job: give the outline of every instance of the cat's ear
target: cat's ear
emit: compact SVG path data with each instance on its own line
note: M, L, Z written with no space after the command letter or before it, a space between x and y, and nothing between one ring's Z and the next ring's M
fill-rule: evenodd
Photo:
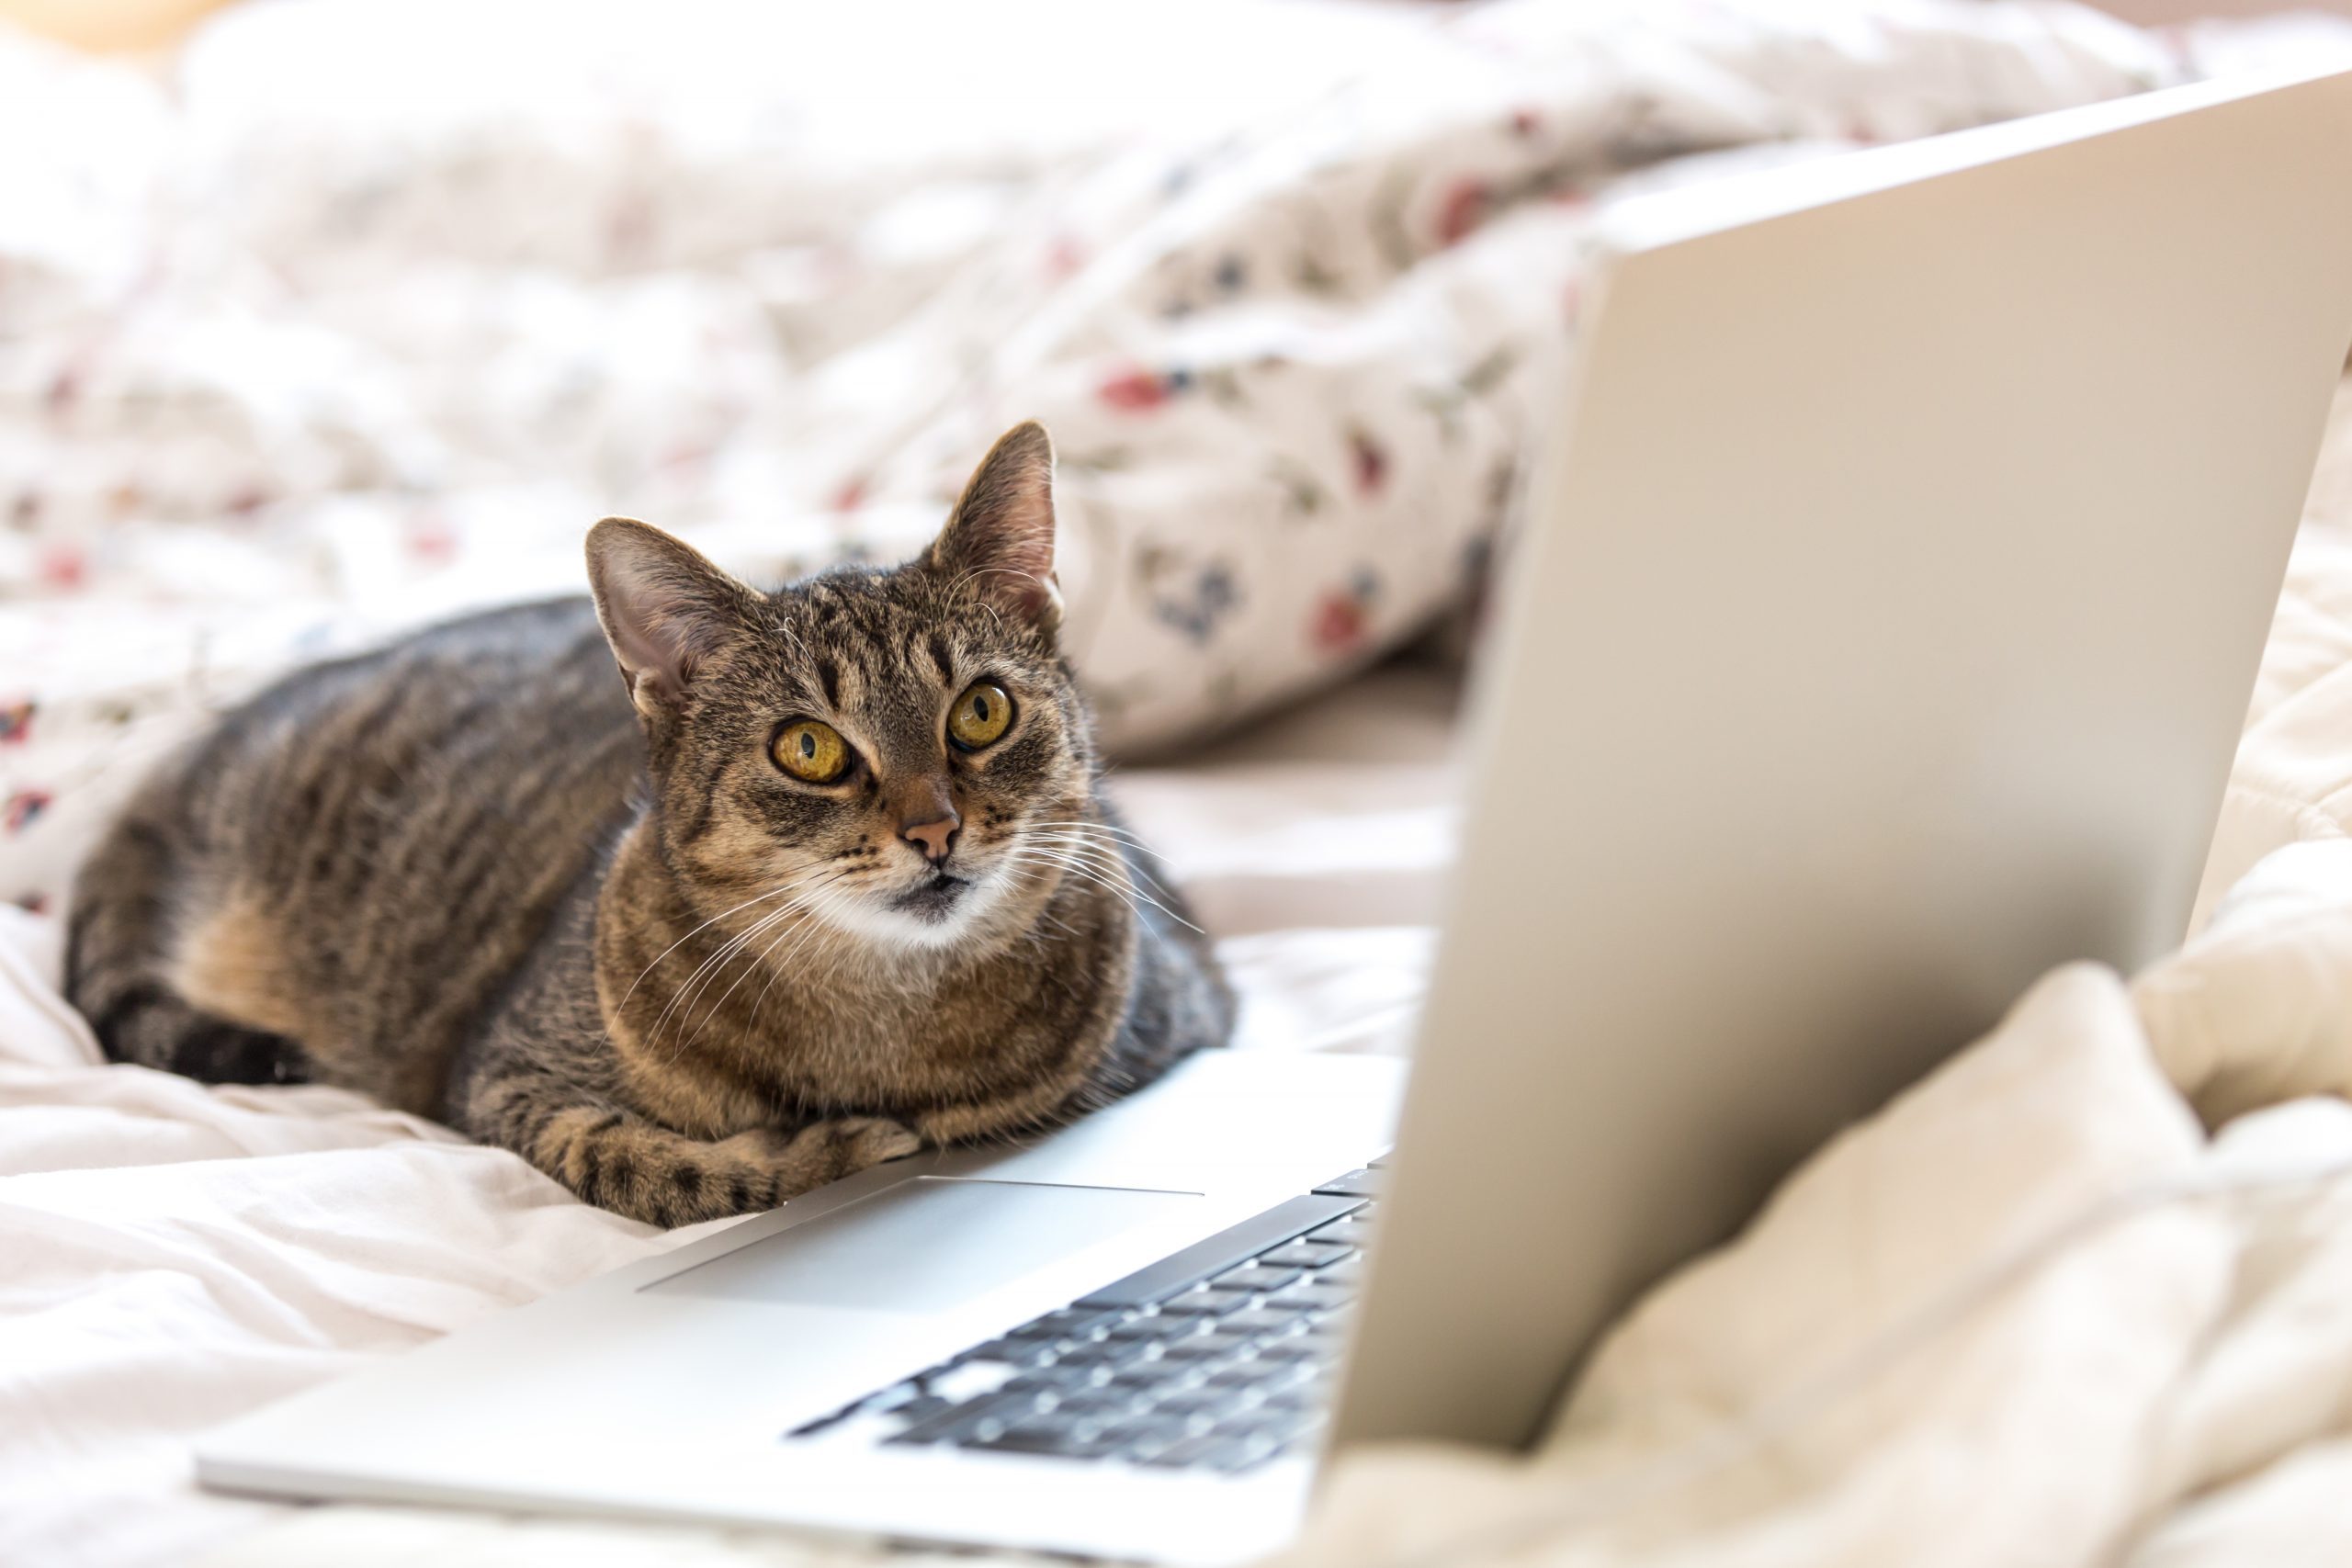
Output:
M1062 602L1054 570L1056 524L1053 497L1054 448L1043 426L1031 420L1006 432L978 467L951 516L923 558L926 565L972 594L1050 637L1061 624Z
M752 592L684 542L635 519L607 517L590 529L585 542L588 570L598 616L637 708L649 716L680 703L700 664L747 624Z

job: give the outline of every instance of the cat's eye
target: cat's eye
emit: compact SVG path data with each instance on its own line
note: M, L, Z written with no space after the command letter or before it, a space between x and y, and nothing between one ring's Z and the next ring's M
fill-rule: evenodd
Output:
M835 782L847 771L852 754L844 739L831 728L816 720L801 719L785 726L776 735L771 751L777 765L793 777L813 784Z
M969 686L959 695L948 716L949 739L965 750L978 750L994 742L1003 735L1012 721L1012 703L1006 693L999 686L984 680Z

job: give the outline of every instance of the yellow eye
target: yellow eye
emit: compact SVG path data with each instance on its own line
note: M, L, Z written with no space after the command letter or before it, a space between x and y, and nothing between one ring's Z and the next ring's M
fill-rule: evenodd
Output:
M834 729L820 721L803 719L788 724L777 735L771 750L776 764L792 776L813 784L835 782L847 769L851 755L847 745Z
M982 681L966 689L950 711L947 727L951 739L963 749L975 750L989 746L1003 735L1012 719L1012 701L999 685Z

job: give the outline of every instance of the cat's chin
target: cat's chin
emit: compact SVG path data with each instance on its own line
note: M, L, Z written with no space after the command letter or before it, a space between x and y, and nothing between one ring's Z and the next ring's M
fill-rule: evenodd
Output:
M884 897L838 905L826 910L828 919L854 936L887 947L940 950L955 947L973 934L986 911L997 903L1002 892L1001 879L993 875L972 877L937 874Z

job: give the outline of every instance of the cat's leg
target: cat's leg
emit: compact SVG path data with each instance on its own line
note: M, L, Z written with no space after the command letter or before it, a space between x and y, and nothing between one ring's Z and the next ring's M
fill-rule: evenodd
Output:
M759 1129L718 1140L696 1139L662 1126L551 1072L527 1067L476 1079L468 1088L462 1130L516 1153L586 1201L663 1228L767 1210L798 1194L917 1150L922 1143L914 1132L891 1120L865 1117L835 1118L790 1132Z
M110 1059L168 1070L207 1082L255 1084L308 1082L311 1066L299 1044L280 1034L245 1026L202 1010L180 994L169 980L169 893L175 852L171 825L138 803L114 826L79 874L70 925L66 966L67 997L86 1018Z

